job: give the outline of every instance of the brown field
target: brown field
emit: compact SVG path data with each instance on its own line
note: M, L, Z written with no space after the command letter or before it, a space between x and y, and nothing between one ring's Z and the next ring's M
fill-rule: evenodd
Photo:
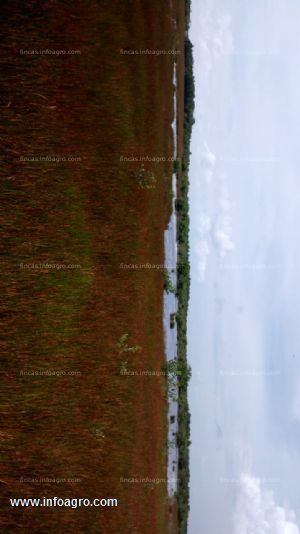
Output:
M177 57L177 112L178 116L177 125L177 147L178 157L182 159L183 153L183 147L184 125L183 117L184 115L184 71L185 67L184 56L185 21L185 5L184 1L177 0L176 4L177 42L177 46L181 53Z
M4 231L1 268L1 354L3 371L1 400L1 491L0 532L18 532L165 533L167 529L168 505L166 483L123 482L124 478L166 478L166 389L164 376L123 376L119 370L161 370L164 360L162 320L163 274L157 269L132 270L120 268L120 264L163 264L163 235L170 209L171 162L145 162L145 169L155 175L154 188L144 188L139 182L140 163L120 161L120 156L172 156L172 79L173 55L120 55L120 49L174 49L180 41L171 21L172 14L167 2L130 0L20 2L13 0L2 7L1 22L5 38L1 46L1 139L5 146L4 175L1 181L0 221ZM114 497L120 500L118 508L10 508L9 497L44 497ZM20 53L20 49L80 50L80 54L62 55ZM78 161L23 161L34 156L76 157ZM141 349L128 351L116 346L125 332L128 336L127 347ZM180 22L183 15L181 1L174 14ZM47 477L51 479L72 479L66 482L39 481ZM60 376L45 376L46 372L57 372Z

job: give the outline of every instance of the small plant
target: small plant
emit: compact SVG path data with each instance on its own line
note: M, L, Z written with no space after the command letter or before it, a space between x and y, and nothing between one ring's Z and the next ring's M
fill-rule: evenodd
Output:
M179 387L186 387L191 377L191 367L188 365L182 367L179 363L177 359L174 359L167 361L164 367L167 379L168 396L171 401L178 402L178 391ZM173 422L171 419L171 423Z
M156 178L153 172L146 170L144 164L142 164L140 168L135 172L135 176L138 180L139 186L144 189L154 189L156 186Z
M166 363L166 367L167 373L174 374L175 374L179 373L178 368L178 364L177 359L173 358L175 359L170 360Z
M127 333L123 333L125 334L122 334L118 341L116 345L117 348L120 353L129 352L135 353L141 350L141 347L137 345L133 346L128 345L127 341L129 336L129 334Z
M174 439L168 440L168 448L170 449L174 449L176 447L177 443L176 438L172 438Z
M121 361L120 366L120 374L126 374L127 372L127 366L128 362L126 361Z
M173 284L171 278L171 276L168 270L166 269L164 269L164 289L168 294L171 293L176 293L176 288Z
M97 439L102 441L105 438L104 425L100 424L101 425L96 425L94 428L94 432L95 436Z
M178 368L178 363L176 359L174 359L167 362L166 361L165 367L166 371L167 381L168 396L170 400L176 402L178 399L178 378L181 374L180 370Z
M127 340L129 336L129 334L127 333L123 333L125 334L121 335L116 345L118 349L122 350L123 348L126 344Z

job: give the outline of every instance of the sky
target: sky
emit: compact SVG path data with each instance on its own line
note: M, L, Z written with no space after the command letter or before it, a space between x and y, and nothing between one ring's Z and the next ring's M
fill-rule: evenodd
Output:
M188 355L193 373L189 390L191 421L191 470L189 534L300 534L300 241L299 237L300 217L300 1L294 0L192 0L190 39L194 46L194 71L196 88L195 117L191 148L190 185L190 224L191 295L188 320Z

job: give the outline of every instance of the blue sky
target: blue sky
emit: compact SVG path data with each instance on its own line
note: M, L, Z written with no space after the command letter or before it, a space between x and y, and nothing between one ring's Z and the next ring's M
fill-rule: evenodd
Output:
M188 324L189 358L193 371L189 394L192 418L190 534L300 534L300 240L298 236L300 223L300 1L287 0L193 0L190 37L194 45L194 66L196 86L196 103L190 174L191 258L191 297Z

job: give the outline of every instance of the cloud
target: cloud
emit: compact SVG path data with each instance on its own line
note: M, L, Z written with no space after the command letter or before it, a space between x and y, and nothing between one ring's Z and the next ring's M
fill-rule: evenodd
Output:
M193 36L193 40L197 46L200 54L202 67L204 68L203 76L207 75L223 56L230 53L233 49L232 24L232 18L227 14L223 14L217 13L210 4L204 2L201 6L201 16L199 16L199 25L197 33ZM197 11L196 6L192 9Z
M207 269L208 257L210 253L210 249L208 243L208 236L210 232L211 228L211 219L206 215L201 215L197 223L197 241L195 246L194 251L196 259L197 269L200 281L204 281L206 271Z
M221 55L225 53L230 53L233 48L233 43L231 27L231 17L228 15L220 15L216 21L216 26L211 38L211 42L212 52L215 59L218 60Z
M215 167L216 161L216 157L213 153L209 148L206 142L204 145L201 155L202 165L204 169L204 178L207 184L210 184L212 179Z
M229 252L234 249L235 246L233 241L231 239L229 233L229 227L226 222L226 225L222 228L220 229L215 232L215 238L217 242L219 249L220 256L223 257L225 256L227 252Z
M231 207L231 203L229 198L229 194L224 175L221 180L221 185L219 197L219 213L215 224L214 231L214 236L215 242L219 252L219 255L223 258L228 252L232 251L235 247L234 241L232 239L232 228Z
M205 275L207 268L208 257L210 253L210 249L209 248L208 243L205 239L201 239L196 245L195 247L195 251L194 252L196 257L198 274L201 281L203 281L205 277Z
M198 230L201 237L203 237L209 233L211 229L211 220L209 216L207 215L201 215L199 219L199 223Z
M275 503L273 493L262 488L260 480L248 474L243 473L240 477L238 488L238 496L235 510L233 518L233 534L300 534L300 530L295 522L295 513L287 508L281 507Z

